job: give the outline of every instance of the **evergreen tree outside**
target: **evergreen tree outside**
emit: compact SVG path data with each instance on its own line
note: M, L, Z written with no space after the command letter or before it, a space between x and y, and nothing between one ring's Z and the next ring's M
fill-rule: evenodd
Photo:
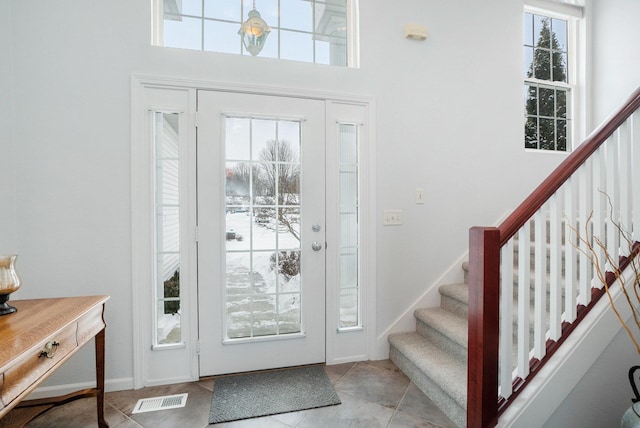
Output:
M568 127L567 106L568 88L553 84L555 82L568 83L567 74L567 21L539 15L527 14L525 16L525 112L526 116L525 125L525 148L563 151L567 151L567 133ZM532 79L548 81L549 85L538 83Z
M179 270L176 270L170 279L164 281L164 298L180 298L180 279ZM166 301L165 299L164 304L164 314L169 314L173 315L179 313L180 307L180 300L172 300Z

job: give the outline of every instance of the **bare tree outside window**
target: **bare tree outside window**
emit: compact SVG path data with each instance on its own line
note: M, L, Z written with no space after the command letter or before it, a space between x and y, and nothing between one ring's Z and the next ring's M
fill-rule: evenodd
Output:
M262 185L267 189L269 194L276 195L277 201L274 201L277 208L272 209L270 214L276 221L269 223L268 227L276 228L283 226L300 242L299 229L296 225L300 222L297 214L300 201L300 171L299 164L295 159L294 152L290 144L286 141L277 141L273 140L268 142L266 146L260 153L259 175ZM287 206L296 206L295 209L285 207Z
M259 222L267 228L275 230L279 227L285 227L291 235L300 241L298 208L300 201L300 171L299 164L295 158L295 153L289 142L285 141L270 140L260 152L258 162L251 164L244 162L237 163L232 173L227 179L227 187L234 187L238 189L249 189L249 183L252 182L254 199L264 206L259 208L254 207L254 216L260 217Z

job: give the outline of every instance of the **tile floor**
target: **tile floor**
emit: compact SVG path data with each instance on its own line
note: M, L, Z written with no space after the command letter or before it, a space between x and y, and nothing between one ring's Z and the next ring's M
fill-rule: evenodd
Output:
M328 366L325 369L342 401L341 405L214 425L209 426L215 428L305 428L312 427L331 428L335 427L364 428L386 427L391 428L413 428L456 427L390 360L384 360ZM112 428L167 427L192 428L207 427L211 396L214 383L213 377L196 382L106 393L105 412L107 421ZM52 409L28 424L27 428L75 428L96 427L94 398L80 400ZM131 412L138 399L175 394L189 393L186 407L131 415Z

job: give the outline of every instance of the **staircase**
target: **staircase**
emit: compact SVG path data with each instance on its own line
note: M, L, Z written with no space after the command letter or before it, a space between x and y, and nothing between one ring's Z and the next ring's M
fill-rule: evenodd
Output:
M388 339L390 344L390 359L459 427L466 426L467 350L468 287L467 283L442 285L439 289L441 296L441 307L417 309L414 314L416 321L416 331L412 332L391 334ZM462 268L467 269L466 262Z
M605 293L640 252L640 190L637 184L640 173L640 88L631 95L626 103L567 157L518 208L497 227L474 227L470 229L469 264L464 263L465 282L440 286L440 307L419 309L414 312L416 327L415 332L389 334L390 358L458 427L481 428L496 426L499 417L530 383ZM575 240L575 231L580 232L580 241ZM566 236L576 241L569 246Z
M468 307L469 303L468 262L462 264L464 275L464 283L448 284L439 287L441 302L439 307L417 309L414 313L416 320L416 331L391 334L388 338L390 345L390 359L459 427L466 427L467 363L468 347ZM533 343L533 329L530 329L530 343ZM514 346L513 361L518 352ZM517 327L517 319L514 318L514 331ZM535 304L531 300L531 314ZM516 289L514 296L517 300L518 293ZM536 286L532 282L531 291ZM533 263L530 267L534 273ZM517 261L514 266L517 271Z

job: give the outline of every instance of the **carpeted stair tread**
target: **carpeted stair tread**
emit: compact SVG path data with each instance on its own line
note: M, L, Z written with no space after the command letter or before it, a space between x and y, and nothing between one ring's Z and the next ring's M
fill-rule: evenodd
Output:
M464 281L465 284L468 284L469 269L469 265L468 261L464 261L462 264L462 266Z
M464 283L457 284L448 284L440 286L439 290L441 297L441 307L450 311L464 318L468 318L468 303L469 297L468 288L468 284Z
M388 341L418 368L441 386L443 390L449 394L456 402L462 406L466 406L466 394L467 362L453 357L448 353L443 351L434 345L427 339L414 332L391 334Z
M462 283L458 283L454 284L448 284L440 286L439 289L440 294L448 296L461 302L468 305L469 297L468 288L468 284Z
M468 343L468 320L452 312L439 307L427 308L417 309L414 313L415 318L419 321L427 325L431 328L440 333L463 349L465 354Z
M464 426L466 402L467 362L439 347L429 340L415 332L397 333L388 336L391 347L390 357L395 364L459 426Z

